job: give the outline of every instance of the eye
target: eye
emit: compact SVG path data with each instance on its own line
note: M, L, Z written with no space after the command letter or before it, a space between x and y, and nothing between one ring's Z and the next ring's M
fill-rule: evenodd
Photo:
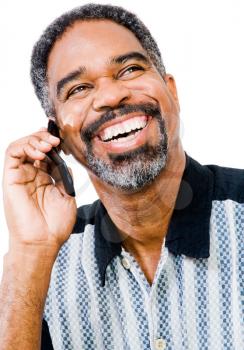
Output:
M71 96L78 94L83 96L88 90L89 89L92 87L84 84L80 84L82 85L79 85L73 88L68 92L67 97L68 99Z
M136 65L131 65L127 67L118 73L118 78L132 78L136 77L140 75L142 71L146 71L145 70L142 66Z

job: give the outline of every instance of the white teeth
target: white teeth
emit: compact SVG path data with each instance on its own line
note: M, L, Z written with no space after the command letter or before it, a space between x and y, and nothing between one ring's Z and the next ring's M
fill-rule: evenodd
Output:
M112 136L112 131L111 130L107 130L107 136L106 134L107 138L111 138Z
M117 136L118 134L122 134L126 132L125 126L124 128L122 124L121 126L115 125L114 131L114 133L112 128L112 136L110 137Z
M143 116L137 116L120 123L111 126L106 128L99 134L100 138L104 141L108 140L120 134L128 133L129 132L140 128L144 128L147 123L147 118L144 114Z
M135 134L119 138L120 139L114 139L110 141L111 143L126 142L131 140L135 138L136 136L140 131L136 131L138 132L135 132Z
M131 130L131 126L130 123L127 123L125 126L125 132L129 132Z

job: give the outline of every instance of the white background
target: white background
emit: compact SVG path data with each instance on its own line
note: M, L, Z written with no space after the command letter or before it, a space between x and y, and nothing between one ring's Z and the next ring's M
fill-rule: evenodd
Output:
M244 55L243 50L244 40L244 6L242 0L204 0L176 0L150 1L112 0L111 4L120 5L137 13L149 28L158 43L163 56L167 71L175 76L181 105L182 135L184 149L194 158L203 164L213 163L226 166L244 168L244 159L243 155L244 143L243 133L244 127L243 85L244 81ZM0 104L1 127L0 156L1 170L3 166L5 148L10 142L33 132L46 125L46 118L33 91L29 77L30 57L33 44L51 21L65 11L85 3L81 0L2 1L0 11L0 43L1 47ZM65 159L74 172L77 195L77 205L94 201L98 197L89 182L85 170L71 159ZM1 199L0 212L0 276L2 271L2 257L7 250L8 240L8 232L4 217L3 206ZM100 4L107 1L95 1Z

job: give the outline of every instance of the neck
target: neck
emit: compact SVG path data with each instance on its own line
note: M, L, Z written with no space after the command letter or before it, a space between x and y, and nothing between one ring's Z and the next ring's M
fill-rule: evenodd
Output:
M152 184L148 185L140 191L135 193L125 193L101 182L96 176L90 175L94 186L98 194L110 217L124 239L122 244L126 250L130 251L135 256L139 259L146 255L156 255L160 254L162 243L165 237L170 220L175 204L182 176L185 166L185 154L181 147L177 153L172 156L169 154L166 166Z

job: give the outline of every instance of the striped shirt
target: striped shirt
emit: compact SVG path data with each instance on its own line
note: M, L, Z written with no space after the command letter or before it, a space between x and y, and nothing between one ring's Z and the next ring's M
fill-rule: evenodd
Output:
M77 220L72 234L62 247L53 267L43 318L42 339L42 349L69 350L89 350L93 349L106 350L155 350L159 349L178 350L244 350L244 170L220 167L215 165L202 166L186 154L186 165L176 203L170 222L153 283L150 285L137 262L132 255L123 249L120 237L103 204L98 200L92 204L80 207L77 212Z

